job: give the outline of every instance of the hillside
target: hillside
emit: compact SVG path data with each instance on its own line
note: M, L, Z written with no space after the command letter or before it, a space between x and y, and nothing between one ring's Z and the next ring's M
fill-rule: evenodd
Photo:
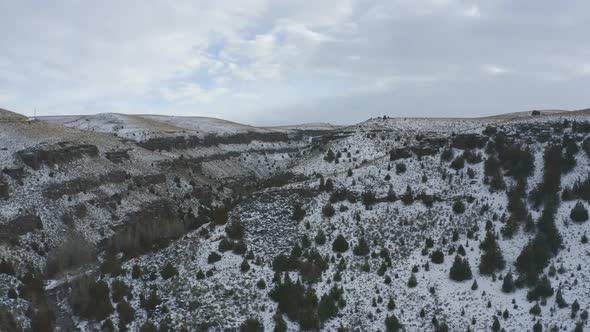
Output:
M508 115L475 119L375 118L347 127L318 124L259 128L211 118L110 114L50 117L31 122L7 111L0 112L0 330L46 330L275 331L319 330L334 331L512 331L584 330L590 304L590 255L588 209L590 202L590 115L587 111Z

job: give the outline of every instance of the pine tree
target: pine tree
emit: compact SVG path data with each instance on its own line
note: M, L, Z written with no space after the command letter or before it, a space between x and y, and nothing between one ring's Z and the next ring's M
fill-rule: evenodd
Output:
M330 218L335 215L335 210L331 203L327 203L322 209L322 213L325 217Z
M456 254L455 259L450 271L450 279L457 281L461 281L468 280L472 278L472 273L469 264L468 260L466 258L462 258Z
M508 293L512 292L514 289L513 275L512 275L511 271L509 271L504 278L503 282L502 289L503 292Z
M496 331L494 332L500 331L501 325L500 327L500 323L497 316L494 316L494 320L492 326L492 331Z
M444 253L439 249L435 251L434 251L431 256L431 261L436 264L442 264L444 261Z
M334 186L333 180L330 178L329 177L326 181L325 186L325 191L327 192L331 192L333 190Z
M407 185L406 190L407 191L403 194L401 199L402 201L405 205L409 205L413 203L414 199L412 189L409 185Z
M564 308L569 306L568 304L563 297L561 289L561 287L559 287L557 292L556 295L555 301L559 308Z
M456 214L461 214L465 212L465 207L464 203L460 200L456 200L453 205L452 208L453 212Z
M579 312L580 307L578 302L577 299L572 303L571 310L571 317L572 319L576 317L578 310Z
M340 253L346 252L349 248L349 244L348 243L342 234L339 234L334 241L333 240L332 247L333 251Z
M399 331L403 327L402 326L397 318L393 313L391 316L388 315L385 320L385 327L387 332L395 332Z
M353 248L353 251L354 255L361 256L366 256L370 251L369 247L366 241L362 236L359 240L358 244Z
M574 207L571 211L570 216L573 221L578 222L583 222L587 221L589 217L588 212L584 205L581 201L578 201Z
M317 233L314 239L316 243L316 244L320 245L320 246L325 244L326 240L326 237L323 231L323 230L320 229Z
M480 272L485 275L489 275L497 271L502 270L505 266L505 261L502 254L501 250L496 240L495 234L490 231L488 231L484 240L480 245L482 252L479 268Z
M407 284L409 288L413 288L417 286L417 281L416 276L412 273L409 279Z
M390 298L387 305L388 310L391 311L395 309L396 307L394 300L391 298Z
M335 154L332 149L329 149L327 152L327 153L324 158L324 160L330 163L334 161L336 157L335 158Z

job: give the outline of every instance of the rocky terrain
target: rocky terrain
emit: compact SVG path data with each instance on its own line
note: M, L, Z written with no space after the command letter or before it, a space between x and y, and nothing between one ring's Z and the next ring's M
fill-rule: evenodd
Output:
M323 124L259 128L211 118L108 114L31 119L0 109L0 331L127 331L316 331L583 331L587 324L590 301L590 255L588 211L590 200L590 112L531 112L477 119L375 118L345 128Z

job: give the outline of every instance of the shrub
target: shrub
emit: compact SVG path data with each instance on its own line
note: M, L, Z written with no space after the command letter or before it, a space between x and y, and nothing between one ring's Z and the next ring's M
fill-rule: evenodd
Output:
M221 206L219 207L214 209L212 215L213 222L218 225L223 225L227 223L228 219L228 210L225 206Z
M366 191L362 193L361 198L362 196L362 201L366 208L368 208L375 204L376 202L376 200L375 193L371 191Z
M452 208L453 212L456 214L461 214L465 212L465 206L463 202L459 200L456 200L453 205Z
M296 221L302 221L305 216L306 212L303 208L301 204L296 204L292 215L292 219Z
M431 256L431 261L436 264L442 264L444 261L444 253L439 249L435 251L434 251Z
M111 284L112 292L112 299L117 303L121 301L126 297L131 300L132 296L131 287L126 285L124 281L118 280L114 280Z
M332 149L329 149L327 152L327 153L324 158L324 160L330 163L334 161L336 157L335 158L335 154Z
M94 262L96 259L95 248L81 236L73 236L67 240L59 247L50 253L47 260L46 271L47 275L51 277L56 275L66 270L72 269L87 264Z
M146 310L148 312L148 316L151 316L154 312L155 311L157 306L159 306L162 302L157 293L156 288L152 288L148 297L147 298L142 295L140 295L140 306Z
M390 152L390 161L394 161L399 159L403 159L411 157L411 153L406 149L392 149Z
M70 294L69 298L72 309L75 314L85 319L90 319L98 321L104 320L107 317L114 311L109 296L109 287L107 283L101 280L97 281L86 275L79 278L75 283Z
M237 255L241 255L245 254L247 250L247 246L245 242L243 240L239 240L233 244L232 252Z
M396 174L401 174L406 172L407 168L405 164L403 163L397 163L396 166Z
M409 185L407 185L406 190L406 192L402 195L401 199L402 201L405 205L409 205L413 203L414 199L412 189Z
M413 288L417 286L417 281L416 277L414 273L412 273L408 281L407 285L409 288Z
M329 177L326 181L325 186L325 191L327 192L331 192L333 190L334 186L333 180L330 178Z
M536 303L529 311L529 313L535 316L537 316L541 314L541 309L538 303Z
M273 270L277 272L281 272L288 271L289 269L289 259L286 255L282 254L278 254L274 259L272 264Z
M225 237L223 237L220 241L218 246L218 250L221 252L225 252L231 250L232 250L234 245L232 241Z
M0 263L0 274L5 274L13 276L15 275L15 270L11 262L3 259Z
M244 234L244 228L239 220L235 221L234 221L226 227L226 233L229 238L236 240L238 240L242 238Z
M103 274L111 274L112 277L117 276L121 274L122 270L121 262L113 255L107 253L105 261L101 264L100 268L100 272Z
M465 160L462 156L458 156L460 157L457 157L451 162L450 167L458 171L459 170L465 167Z
M345 252L349 249L349 245L348 243L342 234L339 234L334 241L333 240L332 247L333 251L341 253Z
M167 280L173 277L178 275L178 271L177 270L172 263L168 262L162 269L161 271L161 275L164 280Z
M264 332L264 325L257 319L259 318L247 318L240 326L240 332Z
M578 201L574 207L571 211L570 216L573 221L578 222L583 222L587 221L589 217L588 212L584 205L581 201Z
M325 217L330 218L335 215L335 210L333 206L329 203L327 203L322 209L322 213Z
M216 252L211 252L208 257L208 263L211 264L212 264L221 260L221 255Z
M128 302L124 301L117 305L117 311L119 315L119 330L122 331L126 330L126 326L133 321L135 316L135 312L133 308Z

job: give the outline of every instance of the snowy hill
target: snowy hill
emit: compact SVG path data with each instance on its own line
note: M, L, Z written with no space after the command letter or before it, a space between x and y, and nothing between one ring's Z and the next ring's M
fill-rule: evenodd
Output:
M0 329L88 330L289 331L293 330L394 331L584 330L590 304L590 223L586 221L590 197L590 114L579 112L474 119L376 118L346 128L322 124L258 128L210 118L109 114L0 123L0 264Z

